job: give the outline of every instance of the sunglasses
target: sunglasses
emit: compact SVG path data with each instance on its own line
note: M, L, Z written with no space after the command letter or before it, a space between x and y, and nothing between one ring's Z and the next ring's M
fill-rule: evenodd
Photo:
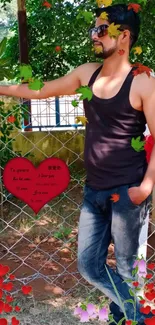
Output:
M96 32L97 34L97 35L99 38L104 36L107 35L108 31L107 33L107 28L110 26L106 24L103 24L97 27L91 28L88 30L89 36L91 38L93 37ZM121 31L125 30L122 28L117 29Z
M97 27L91 28L88 30L89 36L91 38L93 37L96 32L97 34L97 35L99 38L104 36L107 35L107 28L110 26L106 24L103 24Z

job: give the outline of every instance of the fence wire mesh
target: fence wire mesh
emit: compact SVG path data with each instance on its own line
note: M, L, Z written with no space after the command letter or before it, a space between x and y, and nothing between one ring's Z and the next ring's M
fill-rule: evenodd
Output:
M44 299L52 295L59 295L66 296L70 294L79 294L83 291L85 296L88 291L96 290L84 280L77 270L77 247L78 225L79 216L83 198L83 188L86 176L84 167L79 168L75 168L77 162L83 162L83 152L78 153L68 148L68 142L81 135L80 130L84 128L79 126L72 134L69 141L63 142L59 140L60 144L60 148L51 155L56 157L62 147L70 151L73 155L72 161L68 163L71 178L69 186L63 193L46 204L37 215L33 212L29 206L6 191L2 180L3 168L1 165L1 205L0 228L0 263L10 267L11 273L15 275L14 284L14 289L11 294L16 294L19 292L20 284L27 285L31 285L33 289L33 294L36 299ZM139 253L146 257L147 261L155 262L155 220L153 220L153 204L152 206L149 217L141 235L141 245ZM47 134L41 138L45 142L47 137L52 137L56 141L58 140L55 132L51 132L40 118L37 121L37 114L32 114L31 122L43 127ZM116 265L114 251L114 245L111 241L108 252L107 263L114 269ZM32 143L30 152L37 147L46 160L49 156L38 146L40 141L33 143L32 138L28 140ZM60 122L68 124L68 118L69 110L66 115L60 113ZM40 115L45 111L47 114L47 106L40 109ZM1 142L1 153L7 144ZM26 133L20 130L24 139ZM71 107L72 113L76 109ZM13 138L16 139L16 134Z

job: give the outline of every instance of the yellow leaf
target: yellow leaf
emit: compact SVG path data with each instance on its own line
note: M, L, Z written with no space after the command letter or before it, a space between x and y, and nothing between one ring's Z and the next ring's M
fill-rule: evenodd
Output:
M110 6L112 4L112 0L96 0L98 7L102 7L104 4L104 7Z
M114 25L114 23L113 23L111 24L110 24L107 30L108 30L108 35L111 37L118 37L116 36L120 35L120 31L117 29L120 28L120 25Z
M104 20L108 20L108 13L104 12L102 12L99 18L103 19Z
M100 53L104 50L103 49L101 45L96 45L98 46L94 46L94 49L95 53Z
M136 54L140 55L142 53L142 49L141 46L138 46L133 49L135 51L134 54Z
M84 116L78 116L75 118L75 122L77 125L80 121L83 125L87 125L85 124L88 123L88 121L86 117Z
M0 130L0 137L4 136L2 132Z

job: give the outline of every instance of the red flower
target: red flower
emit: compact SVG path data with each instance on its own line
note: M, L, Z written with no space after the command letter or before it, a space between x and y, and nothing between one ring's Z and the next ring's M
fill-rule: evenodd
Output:
M58 52L62 50L63 49L59 46L56 46L55 49L56 52Z
M7 119L8 122L13 123L15 122L16 118L13 116L9 116Z
M132 320L126 320L126 321L125 325L132 325Z
M138 287L139 283L140 282L133 282L133 284L132 282L133 286Z
M145 278L149 279L153 277L153 275L151 274L147 274Z
M0 300L2 298L3 292L0 288Z
M3 276L7 274L10 270L8 266L5 266L0 264L0 276Z
M28 286L23 286L22 289L23 294L27 295L28 294L32 291L32 287Z

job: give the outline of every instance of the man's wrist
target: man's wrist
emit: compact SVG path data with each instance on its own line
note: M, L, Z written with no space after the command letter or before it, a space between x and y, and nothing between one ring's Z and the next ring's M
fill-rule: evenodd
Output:
M154 182L151 180L143 180L140 185L140 188L147 193L148 193L149 196L153 190L154 186Z

